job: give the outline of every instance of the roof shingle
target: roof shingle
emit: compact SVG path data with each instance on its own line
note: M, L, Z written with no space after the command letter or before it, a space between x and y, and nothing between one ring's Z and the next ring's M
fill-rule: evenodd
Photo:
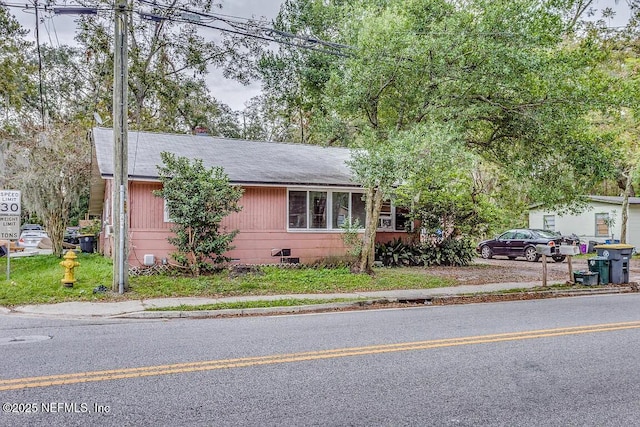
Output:
M192 159L198 158L202 160L205 167L222 166L232 183L241 184L315 185L324 186L359 186L346 163L351 157L350 149L299 144L267 142L189 135L128 131L128 166L130 179L158 179L157 165L162 164L160 154L164 151ZM100 173L103 178L113 177L113 130L105 128L93 128L93 136Z

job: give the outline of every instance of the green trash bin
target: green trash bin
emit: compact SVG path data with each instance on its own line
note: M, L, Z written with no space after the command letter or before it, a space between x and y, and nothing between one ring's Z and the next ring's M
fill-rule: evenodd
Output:
M610 261L607 257L597 256L588 259L589 272L597 272L599 276L599 284L609 284Z

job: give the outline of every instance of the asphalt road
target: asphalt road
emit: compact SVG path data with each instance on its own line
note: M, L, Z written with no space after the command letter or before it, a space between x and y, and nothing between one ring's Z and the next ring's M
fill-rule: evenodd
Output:
M472 426L479 425L562 425L625 426L640 425L640 294L630 294L501 303L253 318L156 321L68 321L0 316L0 377L1 426L34 425L195 426L404 425Z

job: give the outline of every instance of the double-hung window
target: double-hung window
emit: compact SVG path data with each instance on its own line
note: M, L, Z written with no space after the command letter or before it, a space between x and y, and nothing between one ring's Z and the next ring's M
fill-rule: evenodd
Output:
M166 223L170 222L174 222L172 218L170 216L168 208L166 199L163 199L163 221Z
M543 227L546 231L547 230L555 231L555 215L543 215Z
M362 229L365 224L365 204L362 192L356 192L341 190L289 190L288 195L288 228L296 230L339 230L346 224L354 224L356 219Z

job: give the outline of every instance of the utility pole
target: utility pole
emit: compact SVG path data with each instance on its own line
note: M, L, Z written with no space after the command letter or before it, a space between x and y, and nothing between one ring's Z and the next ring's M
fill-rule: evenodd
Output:
M117 0L115 10L115 23L114 36L115 40L114 51L113 127L114 147L113 157L114 167L112 194L112 207L114 244L112 250L114 255L112 288L114 292L124 293L128 286L128 214L127 210L128 190L128 54L128 13L126 0Z

